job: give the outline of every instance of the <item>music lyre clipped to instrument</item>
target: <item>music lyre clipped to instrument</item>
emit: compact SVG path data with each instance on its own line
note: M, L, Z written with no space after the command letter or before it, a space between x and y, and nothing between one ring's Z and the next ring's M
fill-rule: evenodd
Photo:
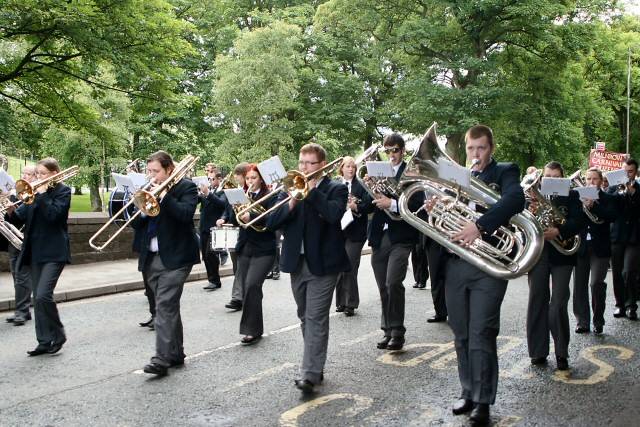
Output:
M450 239L468 222L475 222L482 214L471 208L470 203L483 209L488 209L500 200L500 195L479 179L471 176L469 188L439 177L438 168L438 160L445 160L456 163L446 152L444 145L441 146L436 135L436 122L426 132L419 146L412 155L398 183L401 193L397 204L402 219L442 246L474 266L497 278L506 279L514 278L526 273L536 264L543 250L542 229L531 213L527 211L514 215L510 220L510 225L523 234L518 233L510 227L502 226L495 231L487 241L478 238L467 248ZM428 219L422 219L417 214L423 207L414 212L409 207L409 202L414 194L425 193L427 200L434 200L434 204L429 212Z
M260 220L284 204L289 202L293 198L299 201L305 200L309 192L308 182L313 179L319 179L331 174L340 167L343 157L336 159L319 169L306 175L298 170L294 170L288 171L286 176L278 182L276 182L275 188L265 195L237 212L236 217L239 223L247 227L252 227ZM269 209L262 208L261 204L268 199L283 191L289 195L277 203ZM254 212L259 205L264 211L259 213L250 221L246 223L240 219L245 213Z
M378 195L383 195L390 198L398 198L400 194L398 184L398 180L393 177L377 177L368 175L366 163L370 161L381 161L380 153L383 149L380 144L374 144L369 147L359 156L355 159L356 169L355 177L372 199L376 199ZM399 214L388 209L383 210L392 220L398 221L402 220Z
M173 171L164 182L160 184L150 191L152 185L151 181L135 192L133 196L119 211L112 215L109 219L89 240L89 244L94 250L101 251L105 249L130 223L142 213L148 216L157 216L160 212L160 203L165 194L194 168L199 158L191 155L188 155L176 165ZM119 228L101 244L96 242L111 225L115 225ZM134 204L139 209L128 216L128 219L121 224L117 223Z

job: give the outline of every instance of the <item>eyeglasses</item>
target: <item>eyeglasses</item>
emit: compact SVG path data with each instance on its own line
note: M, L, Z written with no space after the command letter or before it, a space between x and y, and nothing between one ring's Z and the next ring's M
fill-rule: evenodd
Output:
M394 148L385 148L384 151L386 154L390 154L391 153L395 154L401 151L401 148L397 147L392 147Z
M309 166L314 165L320 163L320 161L314 161L316 162L308 161L299 161L298 164L300 166Z

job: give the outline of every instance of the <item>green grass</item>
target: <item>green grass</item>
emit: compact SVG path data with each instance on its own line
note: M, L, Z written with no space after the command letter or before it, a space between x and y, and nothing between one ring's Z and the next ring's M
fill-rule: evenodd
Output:
M91 206L90 199L88 191L81 195L72 195L70 212L92 212ZM107 205L110 197L110 192L106 192L104 196L103 202L105 206L105 212L108 207Z

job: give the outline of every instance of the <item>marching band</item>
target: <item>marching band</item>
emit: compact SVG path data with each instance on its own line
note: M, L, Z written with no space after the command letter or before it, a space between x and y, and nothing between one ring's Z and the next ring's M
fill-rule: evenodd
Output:
M324 379L329 333L329 316L335 292L335 309L351 318L359 307L358 274L362 249L367 240L372 249L371 265L380 295L382 339L376 344L379 350L398 351L405 346L405 279L412 250L428 268L435 314L428 322L448 322L454 335L461 392L451 408L454 415L468 413L475 426L490 422L490 405L495 404L499 374L496 341L499 333L501 307L509 280L528 273L529 295L526 320L528 351L532 366L546 364L552 337L557 370L569 369L570 324L568 310L573 275L573 312L576 319L575 332L602 334L605 323L606 275L611 264L616 309L612 317L637 320L638 272L640 257L640 186L636 180L639 164L631 158L625 162L626 184L606 186L604 173L595 167L573 175L565 193L548 193L545 184L565 177L561 163L551 161L540 171L531 166L521 183L520 170L514 163L498 163L493 156L495 145L491 128L481 125L472 126L464 136L468 169L454 163L438 143L433 125L415 150L408 150L401 135L393 132L358 158L346 157L329 162L324 147L312 142L300 148L298 168L275 180L267 176L258 164L240 163L224 179L214 164L207 163L206 182L198 185L188 176L199 160L191 155L176 163L166 151L155 152L146 160L147 185L132 193L112 217L135 229L134 246L152 318L139 324L156 330L156 350L143 372L163 376L171 367L184 364L183 327L180 315L180 300L184 284L193 266L204 260L208 282L204 289L213 291L222 287L218 269L229 251L235 276L228 310L243 310L239 329L242 345L256 344L263 336L262 283L281 271L289 273L304 343L300 374L293 384L304 393L312 393ZM38 162L36 168L25 167L13 197L2 202L4 220L0 222L0 232L8 240L16 301L15 315L5 319L18 327L31 319L29 303L33 291L37 345L28 356L58 352L67 340L52 293L65 264L71 262L67 222L72 190L62 182L78 171L61 171L57 161L49 157ZM101 251L115 236L102 245L95 242L102 229L91 239L91 246ZM200 203L200 222L197 234L193 215ZM594 187L589 197L581 197L580 187ZM415 288L425 287L417 274ZM10 231L9 226L25 228L20 232ZM452 169L456 179L442 171Z

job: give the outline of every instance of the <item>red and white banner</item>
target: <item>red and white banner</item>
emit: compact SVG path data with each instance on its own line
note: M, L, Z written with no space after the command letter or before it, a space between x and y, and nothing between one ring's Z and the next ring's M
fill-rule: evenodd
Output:
M605 146L605 142L596 142L596 150L599 151L604 151L606 150Z
M601 151L597 149L591 149L589 159L589 167L596 167L605 172L621 169L624 167L624 163L628 156L627 154L608 151L605 150Z

